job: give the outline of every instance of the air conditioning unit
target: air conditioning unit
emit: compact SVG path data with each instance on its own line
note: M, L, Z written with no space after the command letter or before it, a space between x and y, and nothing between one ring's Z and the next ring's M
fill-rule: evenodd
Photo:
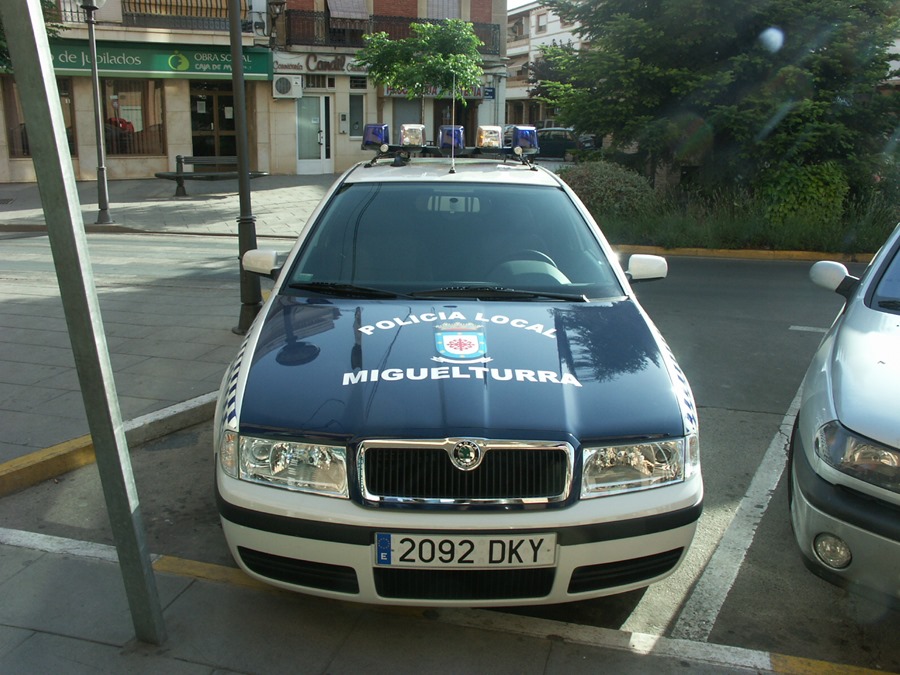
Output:
M294 99L301 98L303 89L302 76L298 75L292 75L288 76L275 74L273 81L273 98L290 98Z

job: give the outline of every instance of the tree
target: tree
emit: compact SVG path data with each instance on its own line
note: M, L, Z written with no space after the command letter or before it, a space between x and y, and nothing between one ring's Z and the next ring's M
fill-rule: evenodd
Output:
M65 30L65 26L52 22L59 19L59 9L54 0L41 0L41 5L43 10L45 21L48 21L47 26L47 32L49 37L56 37L61 31ZM7 71L11 70L11 60L8 50L7 43L2 21L0 21L0 71L6 70Z
M482 58L477 49L483 44L474 32L471 24L458 19L452 19L436 23L411 23L413 35L405 39L393 40L384 32L364 35L365 47L356 54L356 61L368 69L368 76L379 84L401 90L406 90L408 99L423 98L431 86L443 92L451 92L452 97L465 104L463 90L481 84L483 75Z
M591 43L578 54L561 48L548 48L543 56L561 76L543 84L539 93L560 108L562 120L582 131L610 135L618 148L637 147L646 165L652 168L657 162L702 164L712 178L752 182L763 172L781 164L806 165L836 162L858 189L879 172L879 165L895 160L897 143L891 144L900 114L900 95L883 95L879 89L890 76L891 47L900 34L900 10L894 0L681 0L580 2L576 0L548 0L547 4L562 17L580 23L582 36Z

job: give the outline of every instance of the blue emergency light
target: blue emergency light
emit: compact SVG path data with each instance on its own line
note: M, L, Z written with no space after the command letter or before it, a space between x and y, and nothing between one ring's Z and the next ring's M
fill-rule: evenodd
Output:
M445 150L455 149L455 151L460 152L464 151L464 127L459 125L443 125L439 127L439 145L440 149Z
M366 124L364 131L362 145L363 149L379 148L383 145L389 144L390 135L388 124Z
M520 147L523 151L532 150L537 151L539 148L537 130L534 126L525 126L515 125L512 130L511 147Z

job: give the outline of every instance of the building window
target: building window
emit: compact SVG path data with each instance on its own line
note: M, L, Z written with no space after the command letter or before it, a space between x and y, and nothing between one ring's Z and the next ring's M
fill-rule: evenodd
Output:
M349 88L352 90L366 90L368 85L366 77L356 76L350 76Z
M149 80L108 78L101 81L101 91L104 108L103 116L105 128L106 151L108 155L165 155L163 88L162 80Z
M26 132L25 117L23 113L16 85L12 77L2 77L2 93L9 148L9 157L14 158L23 158L31 156L30 148ZM71 156L77 156L77 148L75 143L74 122L74 104L72 92L72 78L57 78L57 85L59 92L59 99L63 117L69 149Z
M315 75L310 74L305 76L305 87L308 89L335 89L335 79L333 76Z
M537 23L536 28L536 33L543 33L547 31L548 23L548 14L544 13L537 15L536 20Z
M428 0L427 11L428 13L427 18L438 19L457 19L461 18L460 0Z
M349 97L349 131L350 137L362 137L365 123L364 110L364 104L365 96L357 94L351 94Z

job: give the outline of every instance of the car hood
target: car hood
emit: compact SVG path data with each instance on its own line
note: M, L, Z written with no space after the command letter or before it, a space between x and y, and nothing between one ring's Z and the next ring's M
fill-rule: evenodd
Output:
M301 434L340 438L348 442L364 437L442 438L455 436L563 440L682 435L694 413L691 392L667 348L637 305L627 298L605 303L363 301L325 300L281 295L274 298L258 331L252 358L230 375L239 393L231 398L241 432Z
M832 394L836 412L841 423L855 432L894 447L900 447L900 421L897 416L896 402L900 399L900 316L871 309L860 302L848 308L837 331L831 357L832 381Z

